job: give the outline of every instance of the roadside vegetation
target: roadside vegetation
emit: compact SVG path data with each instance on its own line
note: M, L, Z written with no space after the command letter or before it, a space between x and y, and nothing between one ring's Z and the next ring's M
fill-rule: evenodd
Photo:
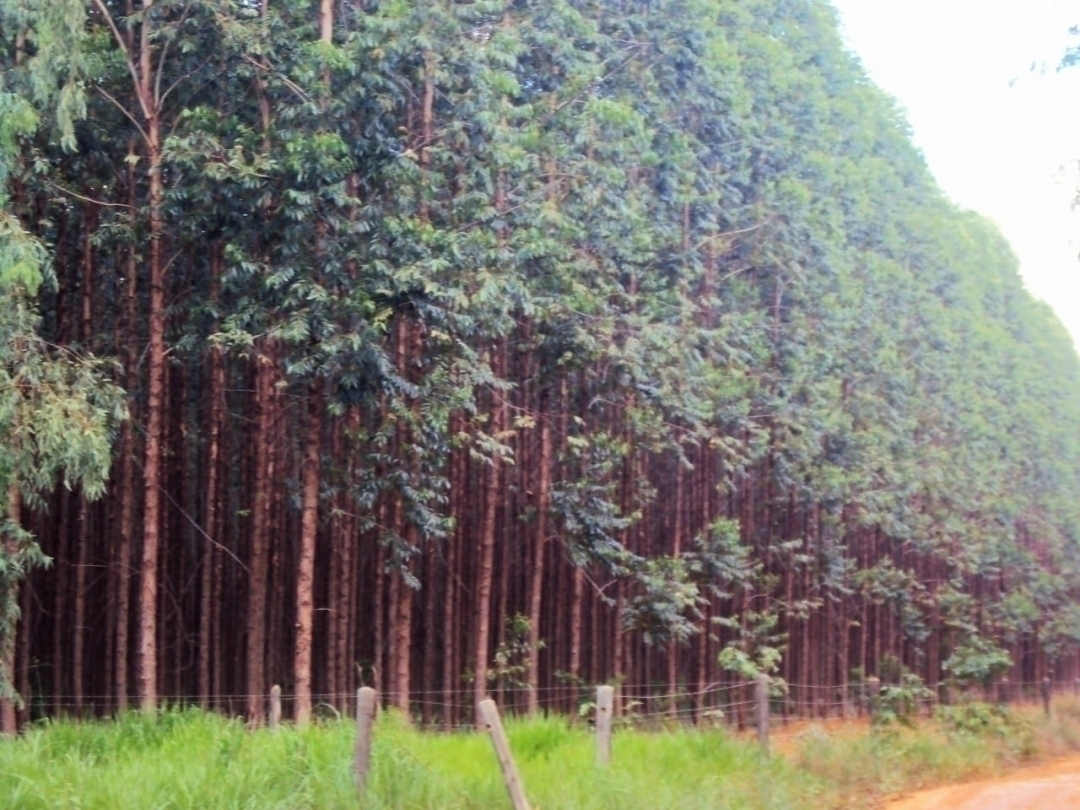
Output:
M1080 749L1080 702L1061 700L1050 719L1025 709L1011 710L979 704L941 710L935 718L910 723L801 724L776 730L772 756L764 756L751 738L722 728L649 731L623 727L616 736L611 767L597 767L591 729L559 717L508 722L511 741L533 808L588 810L642 806L673 810L873 808L898 793L947 782L995 774L1018 765ZM23 738L0 742L0 810L126 810L198 808L202 810L329 810L358 807L351 766L354 729L349 721L328 721L303 729L247 731L242 722L195 710L175 710L151 719L131 713L114 722L51 721L34 726ZM365 810L391 808L470 810L510 807L487 736L471 732L423 733L388 712L379 718Z

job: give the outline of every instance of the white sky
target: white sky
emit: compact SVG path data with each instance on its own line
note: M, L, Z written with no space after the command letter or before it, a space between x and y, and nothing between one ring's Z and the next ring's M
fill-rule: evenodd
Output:
M1070 206L1080 183L1080 66L1060 73L1055 69L1067 45L1080 40L1068 36L1069 27L1080 23L1080 0L831 0L842 16L842 30L850 49L857 54L875 82L892 95L906 108L915 139L943 190L957 203L992 218L999 226L1020 258L1024 283L1033 294L1052 305L1080 348L1080 215Z

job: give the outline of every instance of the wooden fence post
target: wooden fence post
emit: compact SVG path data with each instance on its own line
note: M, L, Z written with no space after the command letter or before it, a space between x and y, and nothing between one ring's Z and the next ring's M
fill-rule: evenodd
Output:
M375 690L369 687L363 687L358 690L357 697L357 735L354 758L354 765L357 790L361 795L365 792L370 769L370 763L373 727L377 706Z
M492 742L514 810L530 810L521 779L519 774L494 700L489 698L481 702L479 706L481 716L489 732Z
M610 763L611 755L611 739L614 699L614 688L609 685L602 685L597 687L596 716L596 727L597 757L600 765L605 766Z
M1051 712L1051 702L1052 682L1049 676L1045 676L1042 681L1040 688L1044 711L1045 715L1049 717Z
M280 686L275 684L271 690L270 698L269 727L272 731L278 729L280 725L282 712L281 703L281 697L282 691Z
M770 721L769 712L769 697L770 677L763 673L757 676L756 683L756 691L755 712L758 741L763 750L768 750L769 725Z
M1007 676L1001 678L998 684L998 703L1004 706L1008 706L1010 702L1010 681Z
M866 679L867 701L869 714L872 721L878 711L880 692L881 687L879 678L875 676Z

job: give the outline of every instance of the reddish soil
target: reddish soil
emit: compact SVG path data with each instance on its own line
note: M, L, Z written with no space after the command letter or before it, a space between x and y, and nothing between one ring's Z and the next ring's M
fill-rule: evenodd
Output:
M888 805L886 810L1052 810L1080 807L1080 756L1071 756L1036 767L1020 770L1000 778L923 791Z

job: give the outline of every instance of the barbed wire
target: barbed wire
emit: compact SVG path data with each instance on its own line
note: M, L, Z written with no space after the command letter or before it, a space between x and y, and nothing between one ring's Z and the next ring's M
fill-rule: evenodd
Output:
M672 718L700 717L709 712L720 712L724 717L756 705L753 699L738 700L738 692L756 686L755 682L743 681L675 691L654 691L656 684L625 684L616 687L617 708L623 716L642 720ZM778 718L815 719L818 715L841 716L867 707L873 692L866 682L853 682L845 686L795 683L786 683L786 693L770 695L770 704L781 713ZM103 714L115 711L120 702L116 695L38 695L26 697L27 708L36 713L70 713ZM409 690L407 706L428 716L466 716L474 710L472 689ZM159 700L164 707L203 708L243 714L252 698L261 708L270 706L271 694L232 693L208 696L166 695ZM970 692L991 702L1026 703L1036 704L1044 697L1045 680L1000 682ZM588 703L594 687L579 685L537 687L541 711L564 711ZM317 712L346 713L355 707L356 691L318 693L311 697ZM488 690L510 714L518 714L530 690L522 686ZM1049 684L1051 696L1080 696L1080 678L1051 680ZM386 707L404 703L402 692L380 692L378 701ZM942 701L932 689L930 695L917 698L918 706L932 706ZM279 698L283 706L293 706L297 696L284 691ZM126 705L135 708L138 701L129 697ZM880 690L896 685L880 684Z

